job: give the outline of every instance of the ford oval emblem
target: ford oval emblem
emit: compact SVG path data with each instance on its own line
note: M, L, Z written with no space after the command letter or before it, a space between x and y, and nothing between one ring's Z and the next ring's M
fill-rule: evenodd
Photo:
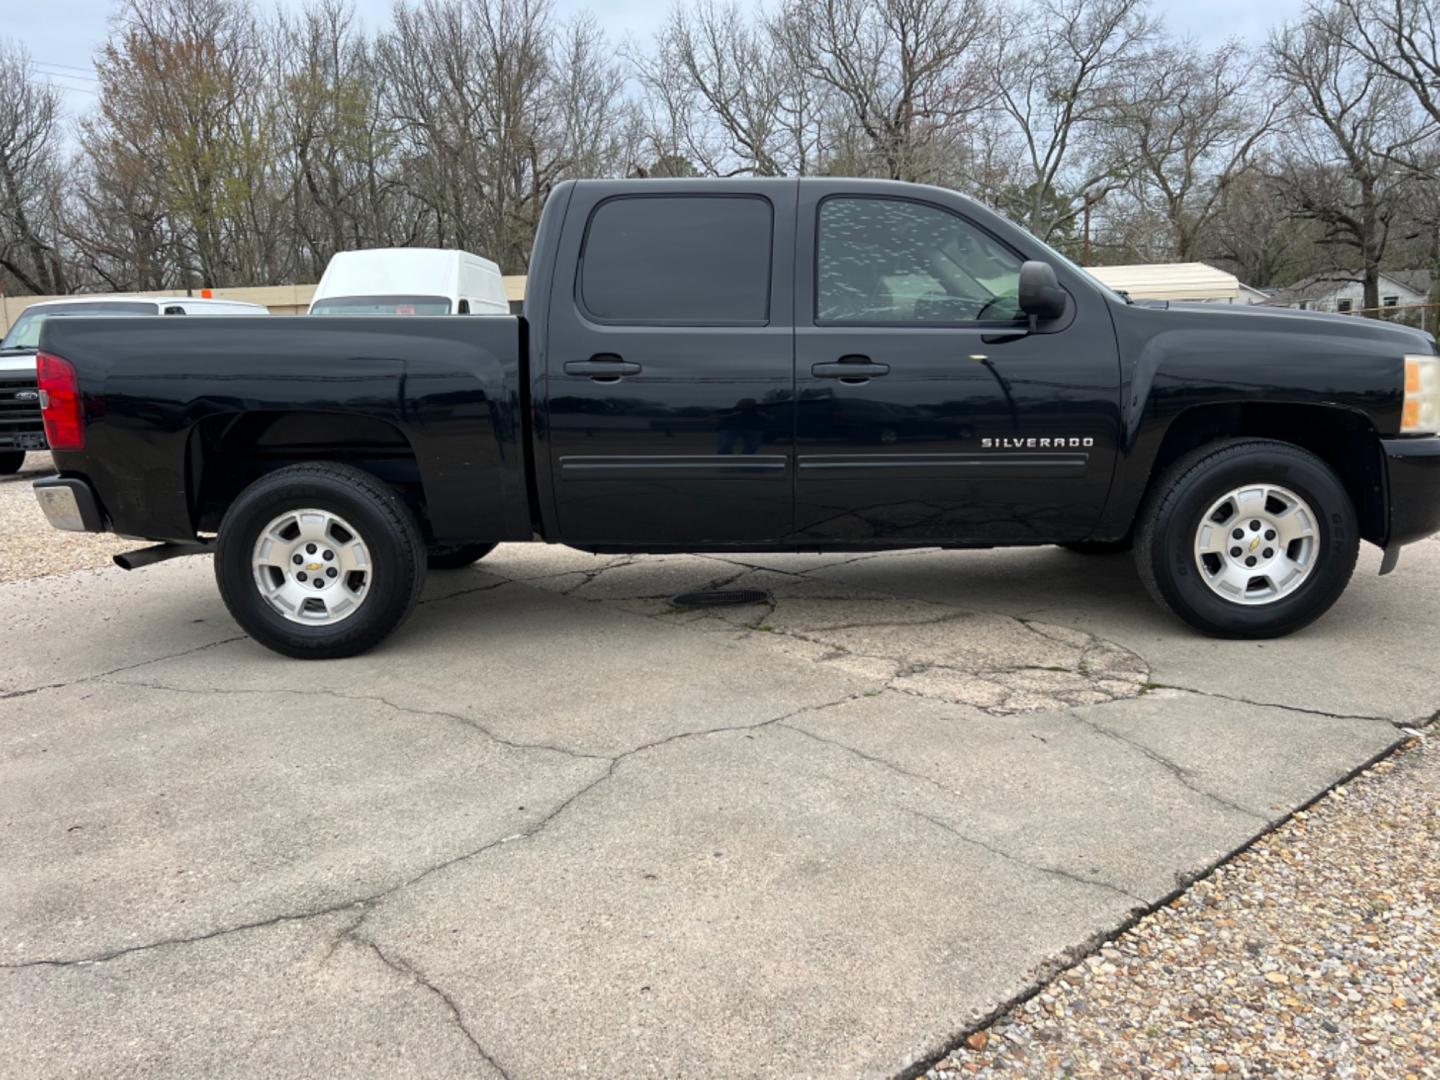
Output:
M38 391L24 390L14 393L14 399L21 402L36 402L40 399Z

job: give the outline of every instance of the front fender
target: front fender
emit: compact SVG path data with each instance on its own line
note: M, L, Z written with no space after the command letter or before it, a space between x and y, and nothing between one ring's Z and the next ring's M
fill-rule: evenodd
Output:
M1289 416L1302 415L1302 410L1325 410L1308 415L1336 415L1375 433L1397 430L1402 403L1404 341L1384 333L1366 333L1365 319L1312 320L1257 318L1217 304L1216 310L1121 308L1115 314L1122 359L1122 438L1115 482L1096 536L1117 536L1126 534L1156 469L1174 458L1172 434L1200 409L1212 417L1231 415L1232 430L1211 433L1285 437L1281 431L1263 431L1265 409Z

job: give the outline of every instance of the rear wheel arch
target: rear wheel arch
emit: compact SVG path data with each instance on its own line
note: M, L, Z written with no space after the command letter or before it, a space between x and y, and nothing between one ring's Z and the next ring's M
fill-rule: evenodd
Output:
M308 410L278 410L218 414L204 418L191 429L186 459L186 491L196 532L215 532L229 505L251 484L267 474L301 463L332 463L361 469L397 492L413 512L425 533L429 530L424 481L419 458L405 433L387 420L355 413Z

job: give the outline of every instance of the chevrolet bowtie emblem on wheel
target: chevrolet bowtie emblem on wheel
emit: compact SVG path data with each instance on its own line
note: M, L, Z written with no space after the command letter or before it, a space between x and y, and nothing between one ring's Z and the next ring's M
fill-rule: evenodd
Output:
M307 571L313 572L322 569L323 563L315 562L313 563L308 563L306 566Z
M1260 545L1260 539L1257 535L1257 537L1253 539L1250 545L1250 551L1255 551Z

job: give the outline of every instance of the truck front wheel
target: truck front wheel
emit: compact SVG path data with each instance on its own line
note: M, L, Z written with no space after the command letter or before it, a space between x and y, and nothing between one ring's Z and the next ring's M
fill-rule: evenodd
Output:
M305 659L336 658L358 654L378 643L404 621L417 603L426 570L424 542L413 514L395 493L366 471L346 465L318 463L285 467L263 477L246 488L225 513L218 535L213 568L226 608L245 631L262 644L285 655Z
M1136 534L1135 556L1142 579L1155 600L1192 626L1215 636L1238 638L1280 637L1306 625L1331 608L1349 582L1358 554L1358 519L1352 502L1337 475L1317 456L1289 443L1254 439L1206 445L1181 458L1157 481L1141 511Z

